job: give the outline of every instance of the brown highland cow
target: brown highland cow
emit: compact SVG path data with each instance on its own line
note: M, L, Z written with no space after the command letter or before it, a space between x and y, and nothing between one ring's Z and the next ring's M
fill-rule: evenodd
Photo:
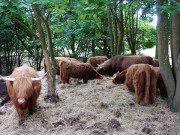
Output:
M36 71L32 68L27 66L28 65L23 65L23 66L16 68L10 76L9 78L3 78L1 79L8 81L6 82L8 93L16 109L19 116L19 125L23 124L22 123L22 117L25 109L28 108L29 112L29 114L32 114L33 107L35 106L37 99L40 93L41 87L41 81L40 81L45 75L43 77L39 77Z
M125 84L126 84L128 88L133 89L135 90L136 100L137 103L140 104L140 101L143 96L144 96L144 102L145 104L154 103L156 96L156 91L157 81L160 73L159 70L157 70L152 66L148 64L135 64L131 66L130 66L127 71L126 75L126 79Z
M56 74L59 75L60 75L60 70L59 63L63 61L69 61L80 62L81 64L81 62L74 58L66 57L55 57L55 59L57 63L57 69ZM45 63L45 58L43 59L44 69L44 73L48 72L47 71L46 62ZM51 65L52 63L52 61L50 60Z
M63 83L69 83L69 79L70 77L79 79L83 79L83 82L86 83L88 82L88 80L96 78L102 79L103 78L90 64L86 63L81 63L66 61L62 61L60 64L60 79L61 79Z
M114 75L117 71L121 72L129 67L133 64L148 64L153 65L153 59L151 57L147 56L129 56L117 55L115 56L110 59L106 61L102 64L97 67L98 74L99 73L103 75Z

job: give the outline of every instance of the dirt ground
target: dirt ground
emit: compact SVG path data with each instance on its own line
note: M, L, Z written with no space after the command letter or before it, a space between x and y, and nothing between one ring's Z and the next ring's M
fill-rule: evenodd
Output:
M100 80L97 79L93 80L89 80L87 84L82 83L82 81L71 79L71 84L62 84L58 78L57 81L57 92L61 100L55 104L47 103L43 100L47 93L47 83L46 78L42 80L42 88L41 93L34 111L33 115L29 115L26 111L24 117L24 122L20 127L18 124L18 116L16 111L12 103L6 103L4 106L0 107L0 135L47 135L107 135L142 135L146 134L157 135L180 135L180 113L172 113L167 106L167 100L161 99L159 95L157 95L155 103L147 106L139 105L135 103L135 96L134 92L130 92L124 84L116 85L112 83L112 77L104 76L104 79ZM43 70L38 73L43 75Z

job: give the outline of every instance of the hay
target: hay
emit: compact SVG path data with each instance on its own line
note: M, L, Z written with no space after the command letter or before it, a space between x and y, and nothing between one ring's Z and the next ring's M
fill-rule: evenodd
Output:
M33 115L28 116L27 111L24 116L24 122L22 126L18 126L18 116L16 111L12 103L6 103L4 106L0 107L0 134L7 134L17 135L21 134L26 135L44 134L55 135L73 135L71 134L80 135L90 135L97 134L101 135L108 134L122 135L133 134L168 134L175 135L180 133L180 114L176 113L172 113L167 106L167 101L161 99L158 95L154 104L146 106L141 106L135 103L135 95L132 91L131 93L124 84L116 85L112 83L112 77L105 77L101 80L97 79L93 80L89 80L87 84L81 83L83 82L71 79L69 84L62 84L57 78L57 92L61 100L61 101L55 104L47 103L43 100L47 93L47 84L46 79L42 79L42 88L40 96ZM43 74L43 70L39 74Z

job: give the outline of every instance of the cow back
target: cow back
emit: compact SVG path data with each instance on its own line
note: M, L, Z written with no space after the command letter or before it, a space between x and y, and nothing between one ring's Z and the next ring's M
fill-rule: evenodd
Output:
M119 71L120 72L126 69L132 65L135 64L148 64L152 65L153 63L153 59L151 57L147 56L127 56L117 55L115 56L103 64L102 64L100 69L96 70L101 74L108 75L112 75L117 72Z

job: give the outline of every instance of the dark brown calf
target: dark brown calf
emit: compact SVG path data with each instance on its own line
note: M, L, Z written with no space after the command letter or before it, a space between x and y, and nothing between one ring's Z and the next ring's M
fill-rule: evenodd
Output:
M105 56L94 56L96 57L92 57L88 58L86 63L88 63L92 65L94 67L98 67L98 65L103 64L101 63L105 63L103 62L109 59Z
M112 81L113 83L118 84L125 83L126 77L127 69L121 72L118 72L114 74L114 77Z
M71 61L80 62L81 64L81 62L74 58L66 57L55 57L55 58L57 65L57 69L56 74L59 75L60 75L60 70L59 63L63 61ZM45 59L43 59L44 69L44 73L48 72L47 71L47 69ZM52 63L52 61L50 60L51 65Z

